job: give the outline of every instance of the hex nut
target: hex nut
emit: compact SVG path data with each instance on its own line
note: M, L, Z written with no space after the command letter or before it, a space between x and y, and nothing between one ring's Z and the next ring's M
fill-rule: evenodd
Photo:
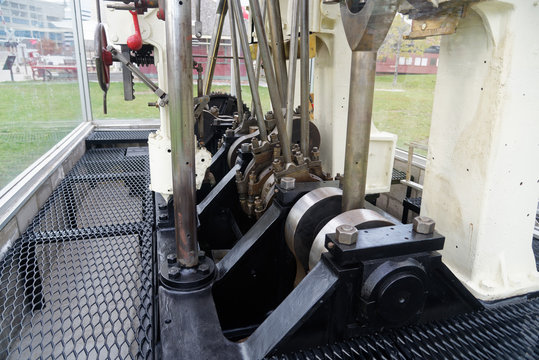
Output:
M282 179L281 177L280 184L281 188L285 190L293 190L295 187L295 178L289 177L283 177Z
M174 264L178 261L177 260L176 254L172 253L167 255L167 263L170 264Z
M434 232L435 228L435 221L432 219L428 217L424 216L418 216L413 219L413 230L418 233L423 234L430 234Z
M244 143L242 144L241 145L241 151L244 153L246 153L250 151L251 146L252 145L248 143Z
M174 279L179 279L181 276L181 270L177 267L173 267L168 270L168 274L169 278Z
M210 270L210 268L208 264L207 264L204 263L199 265L198 270L203 274L209 274Z
M357 241L359 232L355 226L344 224L346 225L341 225L336 228L336 239L340 244L351 245L355 244Z

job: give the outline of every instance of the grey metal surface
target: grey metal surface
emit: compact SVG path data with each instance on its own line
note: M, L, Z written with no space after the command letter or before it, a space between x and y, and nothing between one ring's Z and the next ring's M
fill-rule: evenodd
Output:
M86 145L99 144L113 143L132 142L138 142L143 143L148 141L148 137L150 133L156 130L116 130L112 131L95 131L89 135L86 139Z
M57 358L74 359L151 358L153 353L152 258L152 240L153 206L149 189L149 167L147 154L128 157L125 149L97 149L88 151L54 191L23 236L15 242L0 260L0 359L36 359Z
M309 252L311 248L311 244L315 237L315 228L324 220L328 221L339 213L342 199L342 190L332 187L324 187L313 190L306 194L297 201L291 209L285 223L285 239L288 246L302 265L306 268L308 264Z
M175 228L178 262L187 267L197 266L198 261L197 223L196 202L195 171L195 147L193 101L193 90L191 28L191 0L184 0L180 3L172 0L166 0L166 20L165 24L167 48L167 64L172 71L168 71L169 111L170 116L173 189Z

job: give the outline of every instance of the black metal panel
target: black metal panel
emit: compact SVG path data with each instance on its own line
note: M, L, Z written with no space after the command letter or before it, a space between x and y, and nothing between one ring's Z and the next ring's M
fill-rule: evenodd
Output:
M151 358L154 352L153 331L153 295L152 252L153 202L149 188L149 167L147 155L127 156L125 149L98 149L88 151L55 190L21 238L16 240L0 260L0 358L18 359L57 358L80 359Z
M539 298L528 301L478 312L461 315L445 321L384 331L338 343L286 355L274 356L271 360L312 359L338 360L355 359L514 359L537 359L539 355Z
M155 130L119 130L109 131L103 130L101 131L95 131L87 137L86 141L86 145L103 144L128 143L145 143L148 141L148 137L151 132L155 132Z

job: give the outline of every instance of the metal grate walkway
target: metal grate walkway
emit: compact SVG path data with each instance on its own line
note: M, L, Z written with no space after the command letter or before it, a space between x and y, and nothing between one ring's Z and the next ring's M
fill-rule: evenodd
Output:
M149 185L149 167L147 154L124 149L90 149L80 160L52 194L21 239L17 240L0 260L0 359L24 359L53 358L76 359L101 359L152 358L152 241L153 203Z
M106 144L129 143L147 143L149 134L156 131L154 130L96 130L86 138L86 145L99 144Z
M272 357L271 360L338 360L361 359L379 360L386 359L502 359L539 359L539 297L535 299L480 312L466 314L441 322L402 328L362 337L331 345L324 346L291 354Z

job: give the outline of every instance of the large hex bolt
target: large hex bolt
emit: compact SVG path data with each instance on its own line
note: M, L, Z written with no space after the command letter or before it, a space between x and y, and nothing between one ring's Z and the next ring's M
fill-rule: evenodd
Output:
M251 144L249 143L242 143L241 146L241 151L244 153L250 152L251 148Z
M428 217L424 216L418 216L413 219L413 230L418 233L423 234L430 234L434 232L435 228L435 221L432 219Z
M357 242L358 236L358 231L355 226L344 224L345 225L341 225L336 228L336 239L340 244L351 245L355 244Z
M280 181L281 188L284 190L293 190L295 187L295 178L291 177L282 177Z

